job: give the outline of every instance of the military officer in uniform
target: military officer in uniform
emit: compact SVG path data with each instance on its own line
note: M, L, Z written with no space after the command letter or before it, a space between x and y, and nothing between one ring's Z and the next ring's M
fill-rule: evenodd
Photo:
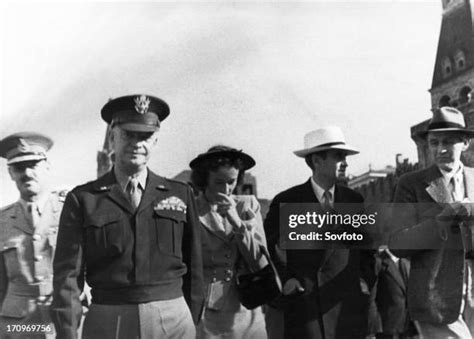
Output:
M146 166L157 140L157 134L161 123L169 114L169 106L159 98L145 95L131 95L117 98L108 102L101 110L102 117L111 127L110 139L114 153L114 166L112 170L97 180L75 188L68 194L61 217L54 266L53 318L60 338L75 338L81 314L79 298L85 279L91 288L92 304L85 318L82 334L84 338L194 338L195 326L201 315L203 303L202 259L200 237L200 225L191 188L186 184L158 176Z
M0 338L53 338L54 330L49 314L52 291L52 265L55 248L59 218L66 192L48 192L46 182L49 173L49 166L46 153L54 143L49 137L34 132L24 132L11 135L0 141L0 156L7 159L8 170L20 193L20 200L1 209L0 216Z

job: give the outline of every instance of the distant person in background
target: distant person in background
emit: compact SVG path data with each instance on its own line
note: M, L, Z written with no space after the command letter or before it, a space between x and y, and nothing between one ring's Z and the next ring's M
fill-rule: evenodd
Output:
M0 338L53 338L55 334L54 326L49 315L49 310L53 289L53 269L52 264L55 251L59 218L66 192L50 192L47 187L47 180L50 173L50 165L47 158L47 151L53 146L53 141L47 136L33 132L21 132L10 135L0 141L0 156L6 159L10 176L17 186L20 196L19 201L0 209ZM30 325L29 331L22 326ZM35 325L34 330L31 325Z
M250 310L241 305L236 285L236 276L241 273L260 270L268 263L258 247L266 245L259 203L253 195L233 195L234 189L243 180L244 172L255 165L254 159L245 153L226 146L215 146L191 161L192 174L191 178L194 186L198 188L197 208L201 225L201 234L205 284L207 293L203 317L197 331L197 338L207 339L216 338L246 338L262 339L267 337L264 318L260 307Z
M377 281L375 289L375 301L377 312L380 318L381 329L376 335L376 339L384 339L411 338L415 336L417 332L409 316L407 302L407 288L410 265L408 260L394 256L386 246L382 246L379 251L378 258L378 270Z

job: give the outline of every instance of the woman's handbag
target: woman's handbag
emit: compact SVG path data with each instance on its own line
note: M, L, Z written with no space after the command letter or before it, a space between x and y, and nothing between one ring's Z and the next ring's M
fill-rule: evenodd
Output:
M239 294L239 299L242 305L248 309L253 309L257 307L268 303L274 300L282 294L282 286L280 278L276 269L265 246L260 245L260 250L264 255L268 261L268 265L256 272L240 275L237 276L237 287Z

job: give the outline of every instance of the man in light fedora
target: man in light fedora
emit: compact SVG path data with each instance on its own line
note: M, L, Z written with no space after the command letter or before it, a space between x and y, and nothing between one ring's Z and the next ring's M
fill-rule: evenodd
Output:
M304 158L312 173L311 177L304 183L293 187L276 195L272 202L264 224L269 250L281 275L283 286L283 296L278 303L268 308L267 317L269 334L269 338L365 338L368 319L368 295L370 288L374 283L375 275L372 269L375 261L374 257L360 250L345 249L280 250L280 240L279 209L281 203L319 203L325 206L334 206L334 203L352 204L363 210L363 199L361 195L338 183L339 179L344 179L347 165L346 156L360 153L346 143L340 127L332 126L315 130L307 134L304 139L304 149L293 152L299 157Z
M463 165L461 155L468 147L474 130L466 128L463 114L455 108L443 107L434 111L432 119L427 129L420 134L426 141L434 165L419 171L406 174L401 177L394 197L394 216L393 220L396 230L391 236L389 246L396 256L411 258L411 269L408 287L408 309L416 323L422 338L472 338L474 331L473 307L474 303L472 284L473 279L472 264L472 237L466 237L463 245L462 237L467 235L472 221L467 220L473 215L470 202L474 202L474 169Z

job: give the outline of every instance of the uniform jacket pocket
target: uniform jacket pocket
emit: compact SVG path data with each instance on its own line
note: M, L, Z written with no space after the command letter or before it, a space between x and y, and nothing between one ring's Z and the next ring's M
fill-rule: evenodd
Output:
M91 215L86 225L86 237L88 252L105 256L114 256L121 253L123 250L124 232L123 228L125 223L121 219L125 217L118 213L110 213L108 214Z
M184 224L186 221L186 215L184 212L175 210L155 210L154 218L155 220L156 242L161 252L182 258L182 241Z

